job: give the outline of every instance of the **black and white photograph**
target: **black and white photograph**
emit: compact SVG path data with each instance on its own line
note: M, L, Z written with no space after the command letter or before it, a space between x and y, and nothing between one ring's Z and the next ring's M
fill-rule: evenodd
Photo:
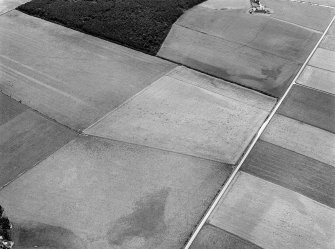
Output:
M335 0L0 0L0 249L335 249Z

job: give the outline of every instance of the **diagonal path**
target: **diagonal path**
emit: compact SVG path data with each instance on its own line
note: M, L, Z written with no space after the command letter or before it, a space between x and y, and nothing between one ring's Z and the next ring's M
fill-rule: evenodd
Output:
M24 170L14 174L15 180L0 191L0 199L14 222L13 237L18 248L130 248L182 248L225 182L230 183L239 167L246 156L273 115L272 109L277 100L260 93L161 59L149 56L28 16L16 11L0 16L0 28L6 32L2 38L0 53L2 62L0 85L1 90L51 118L82 133L74 139L68 135L69 143L65 143L52 154L32 167L28 172ZM310 148L298 143L294 156L299 157L302 172L309 166L310 172L318 171L323 186L318 185L305 173L300 185L294 185L277 176L284 172L274 172L273 180L265 179L259 172L266 172L267 163L262 164L266 170L243 173L238 178L228 194L230 202L223 201L199 234L212 239L219 234L221 246L254 248L278 246L285 249L280 238L294 233L305 236L300 227L310 228L313 232L308 246L329 246L330 236L318 240L319 233L333 228L331 221L318 223L320 229L315 229L311 220L321 219L326 214L332 218L332 202L331 157L322 159L309 154ZM317 138L320 134L331 139L328 132L332 130L330 117L321 115L323 122L316 122L315 117L322 109L327 115L327 108L321 108L324 101L311 108L315 112L299 117L309 130L301 129L295 120L291 120L302 133L313 133ZM301 99L316 98L305 93L301 95L293 93L278 117L286 120L296 116L290 105L296 105ZM269 135L263 142L276 153L280 147L293 162L292 144L284 143L286 139L274 139ZM287 213L283 223L277 222L272 234L280 234L263 240L259 237L268 221L275 220L278 212ZM243 198L246 189L257 199L259 190L264 190L251 217L245 208L253 205L245 205ZM237 227L234 218L242 213L251 225L245 229L232 229ZM285 224L301 210L301 203L308 207L298 221L292 223L289 230ZM285 126L275 123L274 130L282 137L287 136ZM18 103L14 102L13 113L5 114L4 123L14 115ZM329 63L317 64L317 57L313 62L329 71ZM303 63L308 49L297 57ZM295 237L289 237L288 244L296 242ZM271 198L278 200L281 205L275 205ZM255 222L261 226L257 229L252 229ZM315 198L318 192L324 194L319 198ZM245 188L238 186L244 186L246 179L249 185ZM202 228L204 218L196 231ZM331 47L331 41L323 46ZM302 203L292 202L297 198ZM319 20L316 25L322 24L323 20ZM266 217L263 210L269 210ZM229 229L221 224L229 224ZM227 210L235 211L228 215ZM227 216L232 218L226 223Z
M17 248L107 248L181 248L221 187L229 176L233 166L243 154L249 142L260 127L275 104L276 99L184 67L178 67L173 63L137 52L12 10L0 17L0 29L5 32L1 38L0 53L1 67L0 90L6 94L79 133L76 138L63 134L69 140L49 156L26 168L22 167L13 173L13 181L0 191L0 200L14 224L13 238ZM29 156L35 152L35 145L26 150ZM16 152L7 142L2 148ZM26 122L20 118L17 125ZM4 132L11 128L7 125ZM58 138L63 137L52 132Z
M334 29L334 17L326 31L285 94L269 117L253 142L250 148L229 179L187 244L185 248L233 248L237 247L252 248L259 246L263 248L334 248L334 235L328 232L334 230L335 224L335 216L334 201L335 185L334 178L335 174L333 158L335 154L334 139L334 96L331 92L319 91L317 88L331 85L331 82L318 84L305 71L312 72L311 64L317 64L321 68L327 68L331 59L331 49L326 57L320 60L318 53L328 41ZM325 157L320 157L323 151L316 152L321 147L328 152ZM301 84L313 84L314 89L301 86ZM220 240L217 237L222 235L224 239ZM331 81L333 77L325 80Z
M320 38L334 14L334 9L283 0L270 0L266 1L267 6L274 9L274 13L270 15L252 15L247 12L250 7L249 0L233 2L225 0L220 3L207 1L185 13L173 26L168 36L164 42L158 54L159 56L211 75L261 92L278 98L282 96L317 42ZM216 9L212 7L218 4L225 7Z

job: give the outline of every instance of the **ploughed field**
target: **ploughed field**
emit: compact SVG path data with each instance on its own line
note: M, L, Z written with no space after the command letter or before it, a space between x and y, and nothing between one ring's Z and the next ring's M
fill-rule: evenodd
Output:
M85 32L147 53L155 55L159 49L174 22L188 9L204 1L205 0L105 0L34 0L18 7L18 10L28 14L61 24L67 27Z

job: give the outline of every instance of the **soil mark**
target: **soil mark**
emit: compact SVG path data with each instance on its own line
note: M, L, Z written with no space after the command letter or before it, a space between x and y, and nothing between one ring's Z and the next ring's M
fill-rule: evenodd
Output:
M118 246L121 248L151 248L151 246L159 244L163 237L164 232L167 228L164 219L165 208L167 199L169 193L169 189L163 189L163 190L150 194L143 199L136 202L135 209L132 214L121 218L112 224L110 229L107 234L110 245L114 248L113 246Z

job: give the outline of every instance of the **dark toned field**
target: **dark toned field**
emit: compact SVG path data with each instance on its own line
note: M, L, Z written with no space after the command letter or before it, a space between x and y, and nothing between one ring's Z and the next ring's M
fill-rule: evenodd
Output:
M156 54L168 33L173 23L188 9L204 1L205 0L105 0L34 0L18 7L18 10L31 15L62 24L62 25L94 35L150 54Z

